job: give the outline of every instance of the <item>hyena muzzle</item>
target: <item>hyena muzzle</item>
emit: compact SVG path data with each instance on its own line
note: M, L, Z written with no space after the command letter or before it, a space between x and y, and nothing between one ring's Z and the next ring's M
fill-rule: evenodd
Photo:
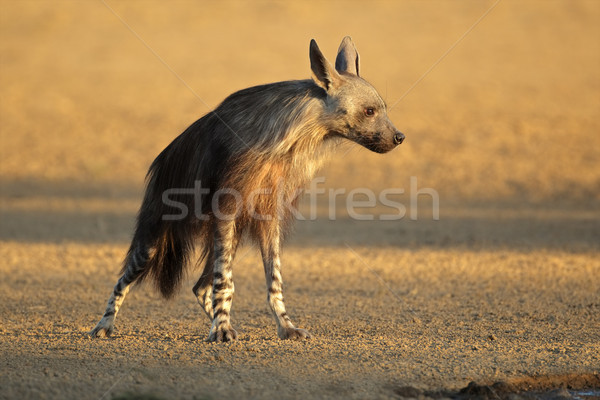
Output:
M286 311L282 291L280 248L284 235L293 218L293 208L298 200L298 188L303 187L312 177L324 158L323 148L347 138L377 153L387 153L405 140L387 117L386 104L373 87L359 75L359 55L350 37L345 37L340 45L334 68L323 55L313 39L310 44L311 80L287 81L248 88L230 95L214 110L196 121L159 154L149 168L144 198L137 218L136 229L119 278L110 297L103 317L90 333L91 337L104 337L113 334L115 318L131 285L150 277L162 295L168 299L177 291L195 248L200 251L198 264L204 263L203 271L192 289L200 305L212 323L207 341L224 342L236 339L237 335L230 322L230 312L234 291L232 264L240 239L245 231L258 245L262 255L267 287L267 300L276 321L278 336L282 339L301 339L311 337L307 331L295 327Z

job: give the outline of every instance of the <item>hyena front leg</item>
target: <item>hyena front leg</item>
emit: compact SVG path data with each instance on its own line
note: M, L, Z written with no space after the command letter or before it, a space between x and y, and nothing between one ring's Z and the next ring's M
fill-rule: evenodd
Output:
M144 269L149 257L147 248L143 246L137 246L128 254L127 265L125 271L116 284L110 297L105 311L101 319L96 326L96 327L89 332L90 337L109 337L113 332L115 319L124 299L128 292L131 285L139 276Z
M193 292L196 297L198 302L212 323L214 317L212 301L213 272L214 262L213 250L212 249L206 259L205 265L202 274L193 288Z
M226 342L235 340L237 337L237 333L230 324L230 312L234 291L234 285L232 277L232 262L239 240L239 234L236 230L235 221L220 221L215 225L214 240L214 256L213 271L212 302L213 318L211 328L207 342Z
M277 227L277 233L270 238L262 238L261 250L265 272L266 281L268 293L267 298L268 303L276 321L278 335L280 339L289 339L300 340L312 337L305 329L295 328L290 318L286 312L283 295L283 285L281 273L279 227Z

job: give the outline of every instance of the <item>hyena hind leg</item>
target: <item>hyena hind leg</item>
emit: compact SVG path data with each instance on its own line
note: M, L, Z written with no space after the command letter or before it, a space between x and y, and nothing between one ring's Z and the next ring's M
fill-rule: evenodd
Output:
M131 286L143 271L144 267L148 260L148 250L142 247L137 247L128 257L126 270L116 284L110 297L105 311L101 319L95 327L89 333L90 337L99 338L111 336L114 330L114 325L117 314Z
M214 318L212 294L213 292L212 288L213 284L213 271L214 259L211 252L207 258L202 274L194 286L192 290L199 304L211 322Z
M214 315L207 342L228 342L237 339L237 331L231 326L230 317L230 313L234 291L234 285L232 277L232 263L239 241L239 231L236 230L235 221L222 221L215 227L214 236L214 262L212 262L212 307Z

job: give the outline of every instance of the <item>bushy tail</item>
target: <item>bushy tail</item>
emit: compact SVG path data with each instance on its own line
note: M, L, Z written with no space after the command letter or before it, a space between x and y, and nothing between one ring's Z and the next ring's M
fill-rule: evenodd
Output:
M152 280L157 290L166 298L171 298L176 292L180 285L191 254L194 250L194 234L183 226L174 226L169 223L158 237L150 243L134 238L123 267L122 272L127 272L130 268L134 274L136 283L142 283L148 276ZM139 261L140 248L146 248L147 257L142 264Z
M154 251L147 264L145 269L152 279L156 287L165 298L171 298L179 287L183 277L185 269L188 263L190 254L194 249L192 235L186 232L180 232L170 226L158 240L155 245Z
M180 285L190 257L194 250L195 241L203 239L198 236L206 229L205 223L191 215L186 215L177 220L165 220L164 216L174 213L174 209L165 204L163 196L166 190L177 188L189 189L194 187L196 178L194 174L197 169L190 167L199 164L193 159L195 146L186 142L194 139L194 135L183 133L160 153L153 162L148 172L145 196L138 217L135 234L123 270L127 270L136 253L136 247L148 248L146 260L135 282L141 282L149 276L154 282L155 286L166 299L172 297ZM188 210L194 210L194 197L184 194L174 194L170 200L185 204Z

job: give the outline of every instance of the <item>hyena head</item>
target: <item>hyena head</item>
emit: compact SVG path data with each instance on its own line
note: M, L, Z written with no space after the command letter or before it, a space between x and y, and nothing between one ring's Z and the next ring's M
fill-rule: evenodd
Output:
M314 82L325 90L327 94L325 101L325 117L331 135L344 137L357 143L372 151L379 153L385 153L391 150L404 141L405 136L397 130L387 116L386 104L372 85L359 76L359 55L350 37L346 36L342 41L338 51L334 68L324 56L313 39L310 44L310 59Z

